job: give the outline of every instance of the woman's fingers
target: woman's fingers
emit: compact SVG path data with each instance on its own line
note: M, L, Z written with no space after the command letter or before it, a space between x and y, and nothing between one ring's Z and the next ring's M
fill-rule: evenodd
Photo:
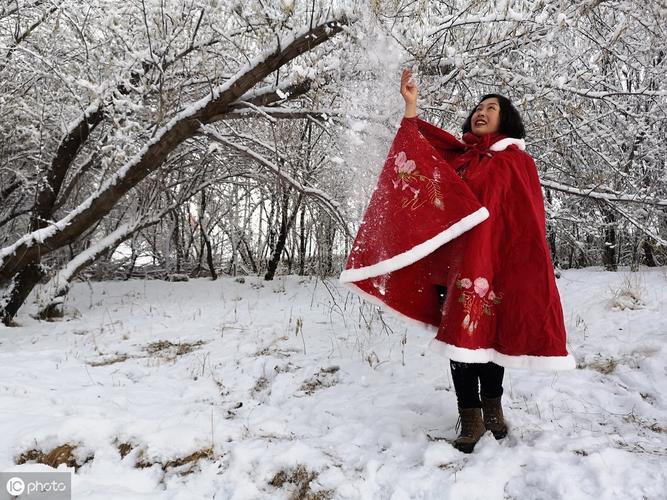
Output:
M406 106L412 106L415 104L417 96L417 86L415 82L412 77L412 72L408 69L403 69L401 76L401 80L400 91L406 103ZM414 116L414 111L408 116Z
M413 91L417 89L416 82L412 79L412 75L411 74L407 76L402 76L401 81L401 88L409 91Z
M401 87L413 88L415 85L414 81L412 81L412 74L410 70L404 69L401 76Z

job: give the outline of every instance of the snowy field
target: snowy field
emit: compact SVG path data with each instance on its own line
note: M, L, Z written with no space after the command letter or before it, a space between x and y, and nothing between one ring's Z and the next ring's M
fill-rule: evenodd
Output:
M264 283L259 278L204 280L176 283L141 281L76 284L67 303L81 314L65 322L38 322L30 317L30 306L17 318L21 328L0 328L0 471L49 469L40 460L72 472L75 499L377 499L648 499L667 498L667 268L632 272L607 273L597 269L564 271L558 283L563 300L570 347L578 362L579 369L555 374L506 371L504 404L511 435L498 443L487 433L470 456L456 451L446 440L454 438L457 413L447 361L424 349L431 336L378 313L333 281L291 276Z

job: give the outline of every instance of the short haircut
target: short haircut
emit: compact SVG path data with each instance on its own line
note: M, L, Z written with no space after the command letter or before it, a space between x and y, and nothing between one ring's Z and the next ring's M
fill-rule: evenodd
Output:
M499 133L503 134L509 137L520 139L525 138L525 129L520 114L509 99L499 94L488 94L483 96L469 114L462 127L463 133L472 132L471 123L472 117L478 105L485 100L491 98L497 98L500 105L500 114Z

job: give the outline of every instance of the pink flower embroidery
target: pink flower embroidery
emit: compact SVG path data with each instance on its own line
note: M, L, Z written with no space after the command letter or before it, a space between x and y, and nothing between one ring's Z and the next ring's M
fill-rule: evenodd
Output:
M433 204L440 209L444 209L444 205L437 182L420 173L414 160L408 160L405 151L400 151L396 156L394 170L396 173L396 178L392 180L393 187L402 191L408 189L412 194L412 198L403 198L403 207L409 207L414 210L422 206L427 200L418 200L421 190L412 183L419 182L426 183L428 197Z
M476 294L483 298L489 288L489 284L487 280L486 279L482 277L478 277L474 282L474 289Z
M394 189L400 186L402 191L409 187L415 197L419 194L419 190L410 186L409 182L413 176L413 174L419 174L416 171L416 163L412 160L407 160L406 152L400 151L395 160L395 166L394 170L398 174L397 179L393 180Z
M407 156L405 152L401 151L397 156L395 160L395 165L396 165L395 169L399 174L411 174L416 169L416 165L414 160L407 160Z
M501 297L491 290L488 280L483 277L478 277L473 282L468 278L464 278L456 280L456 285L461 291L458 300L463 305L463 309L466 314L460 326L471 335L477 328L481 315L493 316L493 306L501 303Z

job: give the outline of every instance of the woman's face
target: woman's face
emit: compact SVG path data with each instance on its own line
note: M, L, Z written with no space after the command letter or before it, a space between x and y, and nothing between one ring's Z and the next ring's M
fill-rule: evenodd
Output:
M480 102L472 116L471 123L471 130L475 135L479 136L498 132L500 123L500 104L497 98L493 97Z

